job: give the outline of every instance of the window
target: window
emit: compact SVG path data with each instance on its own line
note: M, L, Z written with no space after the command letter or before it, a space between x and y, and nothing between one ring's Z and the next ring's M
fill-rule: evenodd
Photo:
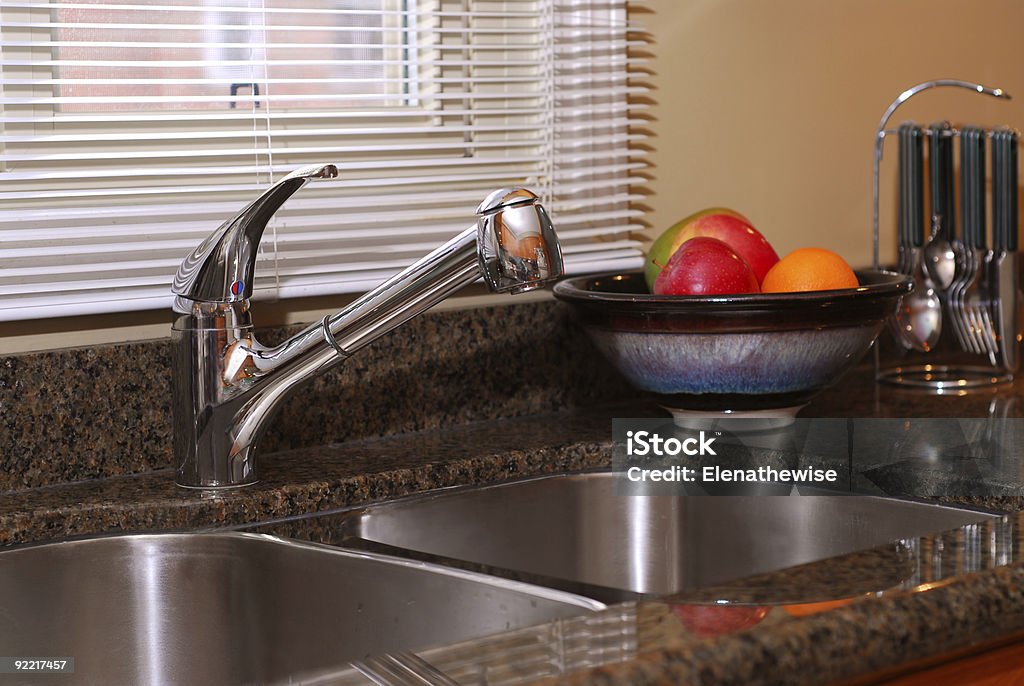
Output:
M366 290L472 223L474 207L491 189L524 184L541 194L563 241L569 268L576 272L639 266L640 211L633 207L645 164L636 120L644 87L630 78L637 38L626 24L626 0L52 0L0 1L0 320L160 308L170 306L169 284L182 257L271 182L304 164L335 162L342 177L308 186L288 202L268 226L257 271L256 298L330 294Z
M404 4L393 0L349 0L322 8L255 7L247 0L177 0L176 5L134 5L126 17L122 5L57 3L51 8L55 86L57 112L163 112L175 110L218 110L260 106L260 87L275 94L289 110L373 105L360 97L407 93L413 80L406 77L400 63L409 34L400 30ZM237 93L252 95L240 100ZM125 41L127 31L131 31L131 40Z

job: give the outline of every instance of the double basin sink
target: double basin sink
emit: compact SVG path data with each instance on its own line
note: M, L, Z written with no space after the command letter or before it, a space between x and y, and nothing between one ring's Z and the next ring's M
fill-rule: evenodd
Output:
M550 476L485 487L449 489L304 520L328 530L341 547L248 531L115 536L18 548L0 553L0 643L6 656L75 657L76 683L280 683L314 681L379 654L401 654L404 668L430 684L429 667L410 652L595 611L619 600L687 591L975 523L992 515L938 505L866 496L755 497L668 497L615 495L610 473ZM290 520L284 527L303 528L303 520Z

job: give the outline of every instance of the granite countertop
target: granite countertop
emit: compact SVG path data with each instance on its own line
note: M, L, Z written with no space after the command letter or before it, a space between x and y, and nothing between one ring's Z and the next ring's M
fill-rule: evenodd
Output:
M962 531L918 539L910 558L879 548L667 599L624 603L593 615L420 653L459 682L521 683L545 677L562 683L765 683L818 684L853 678L882 668L1024 630L1024 562L1020 562L1024 503L1024 470L1009 461L991 467L982 456L960 456L949 469L995 478L1002 491L961 489L943 498L1008 513L981 526L982 540L1002 540L999 550L984 548L966 556ZM2 447L0 458L12 462L0 506L0 544L17 544L109 533L224 528L356 506L446 486L493 483L530 476L609 468L612 459L611 418L665 415L659 407L633 397L607 370L578 359L543 362L549 350L511 370L520 375L532 364L549 365L556 383L534 387L512 404L484 395L427 416L412 409L416 421L389 428L364 406L359 414L372 429L322 423L317 430L332 443L302 446L297 430L279 427L261 464L262 481L251 487L212 495L178 488L164 456L146 450L165 450L166 427L158 416L152 437L134 436L128 461L90 457L74 465L51 465L74 447L46 444L28 428L41 411L38 403L3 421L22 438ZM804 410L805 417L1021 417L1024 383L958 397L938 397L876 385L869 367L860 367ZM723 598L764 609L756 625L730 635L708 636L688 625L681 607ZM418 345L456 324L477 344L487 338L486 324L494 315L448 314L412 327L411 339ZM550 308L530 306L518 311L545 321L537 340L573 336ZM841 606L815 605L798 610L777 602L786 589L798 589L802 597L842 598ZM0 375L0 404L27 401L24 388ZM399 370L363 368L405 386L411 370L403 361ZM489 368L503 358L485 347L478 350L479 363ZM5 368L23 370L47 363L15 358ZM450 367L452 378L465 373L464 357ZM103 427L77 427L79 433L103 434ZM18 482L17 465L30 464L25 479ZM115 454L117 446L105 445L91 453ZM105 359L104 352L67 353ZM626 399L611 404L598 402L602 396ZM37 457L40 448L50 451L45 462ZM435 383L448 383L435 368ZM898 491L900 480L885 482Z
M441 648L421 653L435 666L470 684L484 672L493 683L546 673L522 669L524 643L538 653L533 657L551 668L554 646L570 652L555 656L568 672L549 676L559 683L827 683L1024 629L1024 563L1018 561L1024 517L1013 513L1002 525L1000 536L1013 536L1012 552L1000 559L986 552L969 573L957 563L958 534L922 538L918 549L922 558L939 545L947 566L908 576L908 559L895 558L891 549L866 551L660 601L630 602L592 616L485 639L478 644ZM227 526L358 505L445 486L490 483L536 475L608 468L611 458L610 418L660 415L659 407L636 400L584 409L470 423L453 427L274 453L264 458L265 479L253 487L211 496L175 487L171 470L44 487L7 494L0 506L0 527L6 544L109 532L198 529ZM995 398L1015 402L1017 387L960 398L938 398L875 387L868 369L860 369L805 410L808 416L839 416L853 407L858 415L985 416ZM688 627L678 607L723 598L755 605L765 613L757 625L736 634L708 637ZM772 603L790 588L797 597L844 598L842 606L815 614ZM961 500L1016 513L1023 503L1018 497L965 497Z

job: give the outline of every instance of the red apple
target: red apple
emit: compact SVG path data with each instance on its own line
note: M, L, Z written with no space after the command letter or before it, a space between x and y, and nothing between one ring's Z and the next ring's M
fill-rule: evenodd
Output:
M767 272L780 258L762 234L755 229L749 220L735 211L723 208L711 208L689 216L666 230L652 245L648 253L644 269L648 286L653 292L653 284L659 273L674 253L687 241L695 237L705 236L719 239L731 247L752 269L759 284Z
M759 292L758 281L752 269L738 254L722 241L708 237L696 237L687 241L676 251L655 280L653 293L657 295L714 295Z

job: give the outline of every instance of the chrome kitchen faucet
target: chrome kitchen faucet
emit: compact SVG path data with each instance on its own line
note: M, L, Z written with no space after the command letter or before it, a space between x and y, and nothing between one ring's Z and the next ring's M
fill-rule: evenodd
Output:
M286 176L207 238L183 261L173 282L175 320L172 329L173 351L174 454L179 485L197 488L225 488L257 482L256 454L258 441L281 402L303 384L481 276L493 292L519 293L537 288L562 275L562 257L554 227L536 195L523 188L500 189L487 196L477 209L477 223L336 313L310 326L279 345L266 347L254 339L250 303L258 247L268 220L290 196L312 179L332 179L339 174L334 164L302 168Z

